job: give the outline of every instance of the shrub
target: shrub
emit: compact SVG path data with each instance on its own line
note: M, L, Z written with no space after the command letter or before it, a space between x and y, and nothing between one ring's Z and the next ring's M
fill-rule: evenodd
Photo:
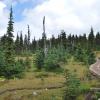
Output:
M5 64L4 55L3 53L0 49L0 76L5 76L6 72L5 74L6 68L5 70L6 66Z
M44 60L44 68L47 70L54 70L61 67L60 66L59 64L58 64L61 56L59 56L59 51L58 53L57 49L54 48L54 49L48 51L48 53L45 59Z
M31 67L31 62L28 56L27 56L25 60L25 68L28 72Z
M43 50L38 50L36 53L35 60L34 60L36 68L39 69L45 68L43 69L50 71L48 70L53 71L60 68L60 64L58 63L62 62L66 62L66 58L67 54L66 50L62 48L51 48L53 49L49 49L47 53L46 57L44 57L44 53Z
M100 92L96 92L97 99L98 98L100 98Z
M38 50L37 52L36 50L36 53L34 61L35 65L37 69L42 69L44 62L44 54L42 50Z
M14 63L16 64L12 65L8 65L10 66L5 65L5 61L3 52L1 50L0 52L0 76L5 76L3 77L10 79L8 78L20 77L24 70L24 66L22 61L18 61Z
M65 83L66 87L64 91L64 100L76 100L76 97L79 95L80 91L79 86L80 88L80 80L76 77L77 76L73 74L73 75L67 70L66 69L65 74L66 82Z
M23 76L25 69L25 64L23 60L20 60L15 63L14 76L15 77L21 78Z

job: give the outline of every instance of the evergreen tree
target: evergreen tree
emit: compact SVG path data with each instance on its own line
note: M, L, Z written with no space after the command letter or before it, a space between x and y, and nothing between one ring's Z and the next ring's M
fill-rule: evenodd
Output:
M67 48L69 52L70 53L74 52L72 50L72 35L71 34L69 35L67 41L68 39Z
M95 40L93 28L91 26L91 31L88 37L88 46L90 49L94 49L94 38Z
M96 49L96 50L100 50L100 34L99 31L96 35L95 41Z
M22 54L23 50L23 39L22 30L20 33L20 51Z
M66 87L64 91L64 100L76 100L76 97L79 95L80 91L79 87L80 85L80 81L76 76L75 74L71 74L67 69L65 72L66 83L65 81L65 83Z
M11 77L12 73L13 75L14 63L14 47L13 36L14 38L13 33L14 31L13 26L13 22L14 24L13 19L13 15L12 6L10 10L10 15L8 24L6 36L7 36L6 39L5 48L4 52L5 56L4 54L5 60L5 65L6 65L5 69L6 77Z
M52 35L51 42L51 47L55 47L56 46L55 39L54 35Z
M61 37L61 35L58 35L58 38L56 39L55 40L56 47L60 47L62 44L61 40L62 42Z
M18 33L15 41L15 50L16 54L20 54L20 41Z
M24 42L24 51L28 52L27 51L28 49L28 38L26 34L25 33Z
M66 49L66 44L67 46L66 41L67 43L66 38L66 34L64 30L62 30L61 33L61 41L64 48Z
M71 33L68 37L68 44L72 44L72 36Z
M34 61L36 68L40 70L42 69L44 62L44 54L43 50L38 50L37 49L36 54Z
M85 33L84 32L82 39L82 44L80 44L84 47L82 48L87 48L88 44L87 43L87 38Z
M79 39L77 35L75 35L75 45L79 44L78 43L78 39Z
M11 6L10 12L9 23L8 21L7 33L6 35L11 38L15 37L13 35L14 30L13 27L13 22L14 24L13 19L13 13L12 8Z
M90 49L89 48L86 52L87 56L87 61L88 65L90 65L94 63L95 63L96 59L94 52Z
M5 49L5 46L7 38L6 34L3 34L5 35L1 37L0 42L0 46L3 48L1 49Z
M81 62L85 61L84 60L84 50L80 47L82 46L78 45L76 50L75 51L75 55L74 53L75 60L77 60Z

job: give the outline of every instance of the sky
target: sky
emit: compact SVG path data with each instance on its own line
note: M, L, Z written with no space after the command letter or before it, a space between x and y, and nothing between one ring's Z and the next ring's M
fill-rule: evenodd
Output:
M61 30L65 30L65 31L67 35L71 33L72 34L78 34L76 35L82 34L84 33L89 34L91 26L94 28L95 33L98 31L100 31L100 5L100 0L0 0L0 36L1 36L6 33L7 26L9 15L9 10L12 4L13 9L14 23L14 35L16 36L17 33L20 34L20 31L23 31L23 35L27 33L27 25L30 25L31 37L31 39L35 37L34 36L38 39L41 38L43 31L43 18L45 15L46 33L48 38L50 38L52 35L53 33L56 37L61 31Z

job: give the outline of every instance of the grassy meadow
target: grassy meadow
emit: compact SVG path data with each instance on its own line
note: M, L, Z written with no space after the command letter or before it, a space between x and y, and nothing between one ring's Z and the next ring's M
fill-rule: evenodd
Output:
M43 70L41 71L37 71L32 65L32 70L28 72L25 72L25 76L21 79L13 79L7 80L3 78L0 79L0 100L63 100L64 85L65 81L64 74L63 72L56 73L58 72L47 72ZM93 86L100 84L100 80L94 77L91 80L87 79L87 76L88 74L91 75L89 71L88 67L83 64L79 62L74 61L72 57L67 63L63 63L62 66L61 66L63 70L68 69L73 73L75 72L77 75L79 79L80 77L81 83L81 87L87 88L91 88ZM76 99L79 100L84 100L85 95L82 95L82 94ZM20 58L15 58L18 59L26 59L26 57L18 57ZM30 63L34 62L33 61L32 57L30 57ZM100 55L100 52L96 52L97 56Z

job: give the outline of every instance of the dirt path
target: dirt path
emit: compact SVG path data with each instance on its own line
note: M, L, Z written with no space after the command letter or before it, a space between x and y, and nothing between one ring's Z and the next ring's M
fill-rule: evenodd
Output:
M50 89L48 90L53 89L63 88L65 86L63 85L59 86L52 86L40 88L20 88L8 89L1 91L0 90L0 95L1 95L7 92L13 92L19 90L19 91L22 90L37 90Z

